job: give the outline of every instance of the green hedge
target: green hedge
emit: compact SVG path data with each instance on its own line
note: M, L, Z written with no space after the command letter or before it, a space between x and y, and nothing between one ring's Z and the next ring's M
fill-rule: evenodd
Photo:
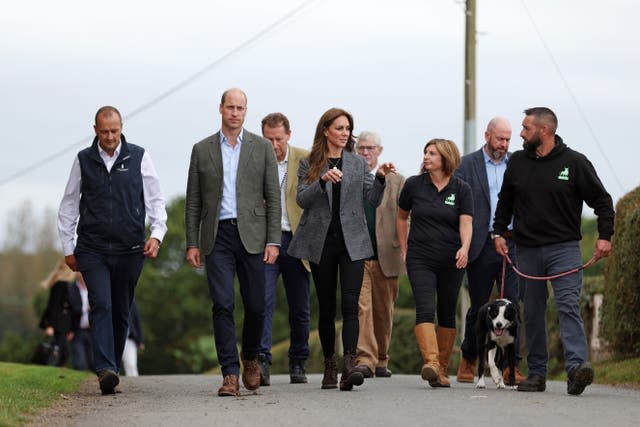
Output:
M601 333L603 338L608 342L611 351L623 356L640 356L640 203L640 186L621 198L616 207L615 232L613 239L613 251L605 265L605 280L606 284L602 310Z

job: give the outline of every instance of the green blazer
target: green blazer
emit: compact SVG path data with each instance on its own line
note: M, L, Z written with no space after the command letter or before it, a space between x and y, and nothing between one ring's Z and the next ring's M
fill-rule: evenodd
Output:
M243 138L238 165L236 185L237 205L237 219L240 238L247 252L254 254L263 253L266 243L281 244L281 216L280 193L277 164L271 143L267 140L243 129ZM207 256L212 252L216 238L223 187L223 167L220 140L220 131L195 144L192 150L188 178L185 211L185 224L187 248L198 247L203 255Z

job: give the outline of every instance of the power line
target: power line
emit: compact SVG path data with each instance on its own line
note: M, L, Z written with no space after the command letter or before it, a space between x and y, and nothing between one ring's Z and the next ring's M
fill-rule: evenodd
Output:
M123 120L129 120L181 90L212 70L223 63L234 55L240 52L271 32L312 4L316 0L307 0L302 3L251 37L216 60L210 63L192 75L163 92L159 95L123 116ZM95 135L91 134L78 141L34 163L6 177L0 181L0 187L43 166L51 161L64 154L81 145L86 145L88 141L92 141Z
M611 163L594 131L581 106L573 92L567 80L564 76L553 54L547 44L541 32L536 24L534 19L526 5L524 0L521 0L522 5L526 12L541 42L557 72L576 108L581 118L585 124L603 158L609 167L612 174L620 188L620 190L624 192L624 188Z

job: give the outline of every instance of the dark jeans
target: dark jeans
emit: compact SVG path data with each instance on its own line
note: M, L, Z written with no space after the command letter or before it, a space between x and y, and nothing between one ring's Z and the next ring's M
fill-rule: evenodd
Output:
M80 370L93 370L93 349L90 330L88 329L80 329L75 334L71 344L72 363L73 369Z
M477 349L475 327L479 308L489 301L494 284L499 291L502 285L502 269L503 259L496 251L493 241L488 236L480 255L467 266L467 274L471 304L466 314L465 336L461 346L461 351L464 358L471 360L477 360ZM518 277L508 263L505 271L504 292L504 297L519 306L520 297ZM510 259L516 264L516 248L512 239L507 239ZM515 343L516 360L520 360L520 334L518 334ZM519 317L516 322L520 323Z
M263 253L251 254L246 251L241 241L236 225L220 221L213 250L205 259L209 291L212 302L212 313L214 336L218 358L224 377L231 374L239 375L240 368L234 319L233 315L235 300L234 277L237 272L244 309L244 318L242 336L242 351L244 360L252 360L256 358L260 348L260 341L264 323L265 275L263 257Z
M335 332L337 279L340 274L341 306L343 323L342 332L343 347L345 352L356 352L359 331L358 308L358 302L364 271L364 260L351 261L342 237L329 233L326 237L319 265L311 262L311 268L319 304L319 332L324 358L335 356Z
M277 287L277 280L281 273L285 289L289 312L290 339L289 356L290 360L306 360L309 355L309 347L308 343L310 324L310 289L309 274L301 261L288 255L287 250L292 237L292 233L283 231L279 256L274 264L265 264L265 312L264 327L262 335L260 352L266 355L267 359L271 364L272 358L271 350L272 344L272 320L276 305Z
M128 323L130 307L134 296L134 291L143 266L144 257L142 253L119 255L105 255L83 251L78 251L75 255L78 267L87 285L90 308L89 319L93 344L93 352L94 366L96 373L109 368L118 374L121 364L122 355L128 332Z
M568 372L588 359L587 342L580 310L580 294L582 286L582 271L580 271L551 281L559 320L560 336L564 350L565 370ZM546 377L547 371L548 355L546 321L546 312L548 296L547 282L526 279L522 279L524 284L525 325L528 350L527 361L530 375L535 374ZM582 264L580 249L578 240L536 247L518 246L518 269L526 274L536 276L554 275L578 267Z
M456 328L456 308L457 300L465 270L453 268L442 268L431 265L425 259L416 257L408 257L406 262L408 275L413 292L416 308L416 324L425 323L434 323L436 310L439 327Z

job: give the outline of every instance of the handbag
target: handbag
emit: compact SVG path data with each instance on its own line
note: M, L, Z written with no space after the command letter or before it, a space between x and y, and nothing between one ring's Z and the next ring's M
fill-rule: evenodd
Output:
M59 362L60 358L60 350L58 346L53 339L45 339L38 344L34 353L32 357L31 362L35 364L57 366Z

